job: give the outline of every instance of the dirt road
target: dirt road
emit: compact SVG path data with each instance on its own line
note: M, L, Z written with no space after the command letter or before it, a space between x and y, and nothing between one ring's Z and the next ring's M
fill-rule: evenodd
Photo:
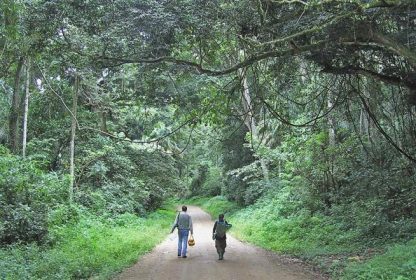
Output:
M288 280L323 279L318 274L307 271L299 264L284 261L284 258L262 249L243 243L228 235L226 252L222 261L218 260L218 256L214 246L214 242L211 238L213 223L209 215L197 207L189 206L188 213L192 216L194 225L194 236L196 245L188 249L188 258L177 258L177 235L176 231L160 244L151 252L139 260L139 262L119 275L116 279L165 280L259 280L265 279Z

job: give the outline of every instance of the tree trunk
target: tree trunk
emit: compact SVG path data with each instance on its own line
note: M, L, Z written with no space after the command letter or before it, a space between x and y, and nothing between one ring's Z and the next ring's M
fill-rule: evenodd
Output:
M335 160L335 155L331 153L327 160L328 162L328 168L325 175L326 186L325 199L324 198L325 204L329 207L331 207L332 203L328 196L331 192L336 191L337 184L336 184L334 176ZM328 138L329 146L333 148L336 146L336 139L335 120L333 115L330 112L327 117L328 127ZM334 105L334 98L333 93L329 91L327 98L327 107L329 111Z
M299 71L302 85L303 84L305 84L307 80L308 74L306 61L304 59L300 59L299 66Z
M24 159L26 155L27 133L27 127L28 115L29 97L30 93L29 89L30 83L30 59L28 56L26 63L26 77L25 94L24 107L23 126L23 132L22 151L22 155Z
M19 96L20 80L20 76L24 60L22 56L19 60L16 71L13 91L12 102L10 110L9 121L9 137L8 135L9 142L9 146L12 152L16 152L18 147L18 130L19 108Z
M106 134L107 132L108 134L107 123L107 113L104 108L103 110L102 108L101 115L101 130L105 136Z
M336 145L336 141L335 122L334 117L330 114L328 114L328 120L327 118L328 124L328 128L329 144L330 146L334 146ZM328 92L327 106L329 111L334 106L333 101L333 94L330 92Z
M361 108L361 115L363 128L362 133L363 136L364 134L367 138L368 143L371 143L371 145L374 145L373 141L374 141L373 137L372 124L371 118L364 105L362 105ZM370 99L371 93L368 88L368 79L364 78L362 84L363 82L363 97L366 103L370 106Z
M256 121L254 115L254 110L252 106L251 98L247 80L244 70L241 70L238 72L240 77L243 89L242 98L243 112L242 116L245 124L251 134L253 139L260 141L258 135ZM269 179L269 171L265 160L260 157L259 158L264 180L265 179L268 183Z
M367 112L363 106L362 105L360 112L360 134L362 135L366 135L368 142L370 142L371 135L370 126L370 120Z
M77 122L76 118L77 114L77 102L79 86L79 78L76 74L75 79L75 84L73 93L72 116L71 130L70 151L70 182L69 197L71 202L73 199L74 188L75 176L75 161L74 163L75 155L75 135Z

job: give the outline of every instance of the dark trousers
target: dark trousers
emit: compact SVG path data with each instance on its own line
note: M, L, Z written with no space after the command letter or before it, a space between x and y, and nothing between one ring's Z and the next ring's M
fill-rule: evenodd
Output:
M223 255L225 251L226 245L226 239L216 239L215 242L215 246L217 250L217 253Z

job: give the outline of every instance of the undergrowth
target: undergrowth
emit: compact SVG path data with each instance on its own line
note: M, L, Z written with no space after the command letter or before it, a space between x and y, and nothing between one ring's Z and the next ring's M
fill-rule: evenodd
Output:
M376 256L368 261L353 263L346 268L343 279L347 280L366 279L372 280L381 279L408 280L416 279L416 238L404 244L394 245L388 248L386 253Z
M165 237L174 218L174 212L170 210L159 210L143 218L130 214L124 214L114 218L101 219L94 216L84 216L76 225L68 225L53 229L51 236L52 244L40 246L34 244L3 247L0 251L0 279L84 279L88 278L101 279L109 279L124 268L131 265L137 261L138 257L150 250Z
M217 218L219 214L224 214L228 216L232 214L241 209L236 203L228 201L225 197L221 196L211 197L213 198L201 197L197 197L191 198L181 202L185 204L190 204L199 206L210 214L213 219Z
M220 196L212 198L198 198L187 200L186 203L198 205L215 217L220 213L226 213L228 221L233 224L231 234L241 240L249 242L258 246L284 254L292 255L311 263L322 271L330 275L335 279L375 279L407 280L416 279L416 239L402 245L391 245L385 240L375 245L374 240L362 238L359 230L345 230L339 225L330 220L330 217L315 213L314 215L306 211L284 216L279 210L280 204L267 197L246 208L242 208Z

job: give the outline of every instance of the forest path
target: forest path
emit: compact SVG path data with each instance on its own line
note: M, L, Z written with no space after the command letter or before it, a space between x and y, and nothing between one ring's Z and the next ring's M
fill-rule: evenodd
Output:
M140 259L138 263L122 272L116 279L167 280L206 280L210 279L219 280L250 280L265 279L288 280L323 279L320 275L306 270L304 267L297 263L293 263L278 255L262 249L242 242L237 240L231 236L227 234L227 246L223 261L217 260L218 256L212 238L212 232L213 222L208 214L199 208L190 205L187 212L192 216L194 227L194 236L196 244L194 247L188 247L188 258L177 258L177 231L170 235L165 241L160 244L151 252Z

